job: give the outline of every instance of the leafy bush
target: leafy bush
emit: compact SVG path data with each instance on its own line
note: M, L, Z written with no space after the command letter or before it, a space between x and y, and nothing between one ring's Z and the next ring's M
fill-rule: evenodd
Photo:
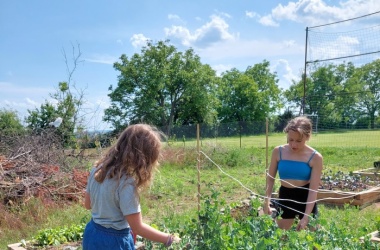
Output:
M180 222L168 218L160 227L166 229L171 232L177 232L182 239L181 243L177 245L173 245L173 249L190 249L199 250L203 249L220 250L240 249L244 250L255 249L361 249L380 249L375 243L370 241L369 236L364 237L362 240L353 236L349 228L331 221L315 219L310 222L312 226L318 227L318 230L314 231L307 230L301 231L296 231L295 226L290 230L286 231L279 228L269 215L259 216L257 212L261 203L258 199L251 201L252 211L244 218L235 219L231 214L231 207L218 199L219 193L213 189L210 195L203 197L203 208L198 215L198 219L193 218L189 220ZM166 249L162 244L155 244L145 239L145 244L148 249Z

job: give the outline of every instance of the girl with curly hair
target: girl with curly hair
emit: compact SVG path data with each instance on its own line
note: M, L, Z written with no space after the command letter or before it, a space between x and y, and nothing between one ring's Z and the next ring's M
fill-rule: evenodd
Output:
M156 242L160 242L169 247L173 242L179 242L181 239L171 234L162 232L144 223L142 220L141 210L139 200L139 192L150 184L153 177L153 173L157 166L160 155L161 145L161 135L155 127L145 124L137 124L129 126L122 132L115 145L110 148L106 155L97 162L97 166L91 170L86 188L84 205L87 209L91 209L92 220L86 225L84 233L82 246L84 250L119 249L135 249L132 233Z

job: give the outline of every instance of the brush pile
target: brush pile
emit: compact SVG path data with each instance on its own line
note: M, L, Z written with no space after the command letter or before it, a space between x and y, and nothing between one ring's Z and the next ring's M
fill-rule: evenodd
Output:
M70 169L69 165L70 159L62 148L60 141L52 131L46 131L42 134L36 135L20 135L7 137L3 136L0 137L0 202L5 205L13 205L25 203L32 197L38 197L47 203L61 200L78 201L82 199L87 180L88 171L82 171L74 169Z

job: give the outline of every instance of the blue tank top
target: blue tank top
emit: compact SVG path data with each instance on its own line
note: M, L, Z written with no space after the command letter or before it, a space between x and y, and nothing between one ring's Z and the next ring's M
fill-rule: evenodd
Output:
M281 146L279 147L280 159L278 163L278 170L280 178L281 179L303 180L310 180L311 174L311 168L309 164L309 163L313 157L315 155L316 151L313 152L311 156L307 162L304 162L292 160L283 160L282 157L281 152L282 148Z

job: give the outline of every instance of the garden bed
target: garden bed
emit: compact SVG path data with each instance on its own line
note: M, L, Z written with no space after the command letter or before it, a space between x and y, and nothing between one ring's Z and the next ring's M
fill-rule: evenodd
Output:
M341 205L348 204L356 206L363 208L371 204L380 200L380 187L373 187L366 190L358 192L353 192L334 190L318 189L318 193L317 197L318 203L334 205Z
M375 202L380 200L380 179L376 176L369 176L370 173L374 174L375 172L371 170L356 171L348 174L341 171L336 172L328 171L322 175L317 197L319 203L335 205L341 205L348 204L356 206L365 207ZM368 175L362 174L364 173L368 173Z
M367 168L369 169L364 169L352 172L355 174L356 174L360 175L364 177L368 177L373 180L378 180L380 176L380 169L378 168Z
M363 208L371 204L380 200L380 182L379 177L375 176L369 177L370 172L374 175L377 171L375 172L371 169L354 172L347 174L340 171L333 173L331 171L327 171L321 178L321 182L318 190L317 199L318 203L342 206L347 204ZM279 194L275 193L272 197L277 198ZM369 173L367 175L362 173Z
M375 187L364 191L356 192L351 192L336 190L318 189L317 200L318 204L323 204L341 206L347 204L355 206L360 206L358 207L363 208L376 202L380 200L380 187ZM272 196L274 198L278 198L278 193L273 193Z

